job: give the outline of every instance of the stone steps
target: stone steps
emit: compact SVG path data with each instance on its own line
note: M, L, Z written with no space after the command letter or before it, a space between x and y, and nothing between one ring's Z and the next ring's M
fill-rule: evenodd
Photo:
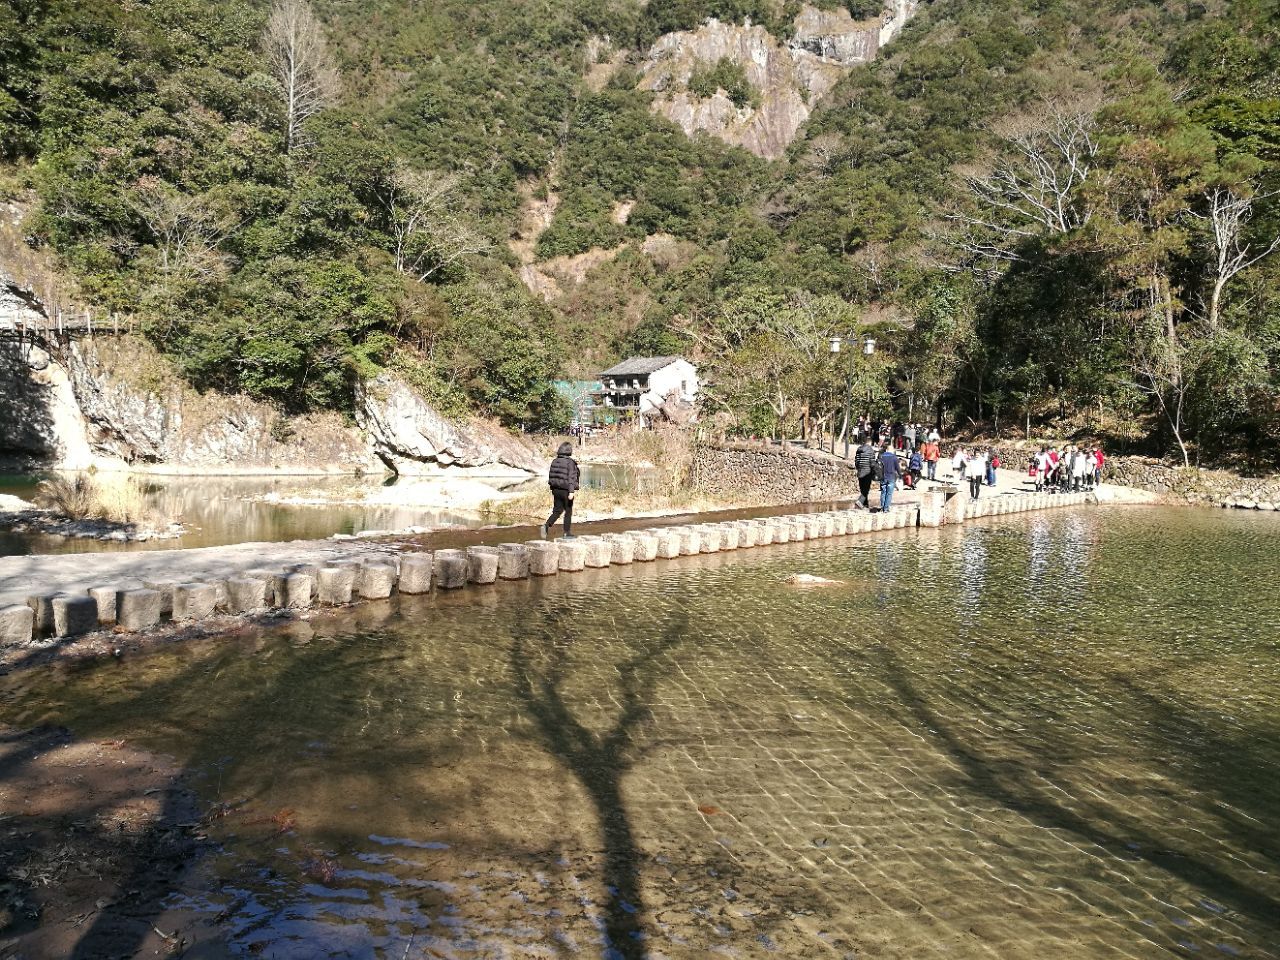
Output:
M682 556L753 549L762 546L920 526L935 527L981 517L1005 515L1095 502L1091 494L1006 494L971 500L965 495L935 490L925 493L921 501L887 513L842 510L663 527L554 541L544 540L422 552L335 561L327 565L295 564L279 569L255 569L197 582L135 581L88 585L81 593L33 594L24 605L0 606L0 646L10 646L48 637L68 638L102 630L142 633L166 622L194 622L216 616L259 614L271 609L299 610L386 599L394 594L419 595L438 590L473 590L508 581L573 574L578 571L678 559Z

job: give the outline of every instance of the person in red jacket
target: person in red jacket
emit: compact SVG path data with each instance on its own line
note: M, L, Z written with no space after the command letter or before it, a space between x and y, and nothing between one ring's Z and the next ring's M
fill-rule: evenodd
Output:
M1094 486L1100 485L1102 477L1104 460L1104 453L1100 442L1095 448L1095 459L1096 463L1095 467Z

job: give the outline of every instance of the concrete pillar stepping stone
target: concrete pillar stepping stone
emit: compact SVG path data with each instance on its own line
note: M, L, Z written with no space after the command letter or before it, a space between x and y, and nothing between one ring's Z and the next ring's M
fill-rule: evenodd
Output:
M311 598L314 602L318 589L318 575L321 568L319 564L309 564L296 564L289 568L290 572L305 575L309 577L311 581L312 596Z
M728 522L715 525L720 535L720 549L724 551L738 550L740 537L739 530L736 524Z
M315 591L313 578L309 574L299 573L287 574L276 586L277 604L281 607L289 609L308 609L312 604Z
M126 591L120 594L118 600L117 625L124 630L136 632L152 628L158 625L162 616L163 596L159 590L143 589Z
M99 623L103 625L115 624L117 617L118 595L125 590L142 588L140 582L127 582L107 584L91 587L87 590L87 595L93 598L98 605Z
M55 593L53 594L35 595L27 597L26 604L33 612L34 634L37 637L47 636L53 632L54 617L53 612L53 600L63 594Z
M59 638L77 636L95 631L99 628L97 602L88 596L73 596L65 595L55 597L52 602L53 622L53 634Z
M594 536L577 538L586 547L585 566L591 568L602 568L610 565L612 550L610 543L602 537Z
M498 579L499 551L495 546L480 545L467 547L468 567L468 581L477 584L493 584Z
M738 546L740 549L751 548L757 545L757 527L753 523L746 521L738 521L734 523L738 530Z
M318 577L317 599L319 603L327 605L339 605L351 603L356 571L349 567L324 567L319 570Z
M234 614L243 614L259 612L267 608L266 594L268 585L265 580L253 577L241 577L226 580L227 598L227 609Z
M711 525L701 525L696 528L699 539L699 553L719 553L721 538L719 529Z
M469 573L469 564L467 556L462 550L452 549L435 551L434 558L433 573L436 586L440 589L458 589L466 586Z
M534 540L525 542L529 556L529 571L532 576L552 576L557 574L559 569L559 555L560 549L557 543L545 540Z
M530 574L530 564L529 549L525 544L505 543L500 545L498 556L498 575L501 580L519 580L528 578Z
M701 548L700 536L697 530L686 526L671 528L678 534L680 541L680 555L685 556L697 554Z
M656 534L646 531L635 531L629 534L633 544L633 560L643 562L650 562L656 560L659 554L659 539Z
M218 594L216 587L208 583L186 583L176 585L173 594L173 620L178 621L191 621L204 619L213 615L217 604Z
M577 539L569 540L561 539L554 544L558 547L558 570L566 572L575 572L582 571L585 567L587 551L587 545Z
M361 567L357 577L357 593L364 599L385 599L390 597L395 587L397 577L394 566L390 564L368 564ZM283 605L278 597L276 605Z
M657 542L657 556L666 559L672 559L678 557L681 552L682 539L678 532L669 528L661 528L653 532Z
M279 571L262 568L256 568L240 573L240 578L258 579L264 582L264 601L268 607L278 606L275 594L275 582L280 573Z
M152 580L143 582L143 589L157 591L161 596L161 616L170 616L172 612L173 589L177 585L175 581Z
M772 532L773 542L778 543L786 543L791 541L792 537L792 528L788 519L780 518L770 518L769 525Z
M11 605L0 607L0 647L29 642L33 638L35 617L35 612L29 605Z
M628 534L607 534L603 537L610 547L610 563L616 565L630 565L635 560L635 543Z
M406 555L401 559L400 573L399 592L403 594L418 595L430 592L432 583L433 563L433 555L428 552L418 552Z

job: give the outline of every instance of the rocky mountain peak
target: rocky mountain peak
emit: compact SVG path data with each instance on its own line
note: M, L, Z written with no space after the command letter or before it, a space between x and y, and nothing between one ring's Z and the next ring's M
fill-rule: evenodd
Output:
M887 0L883 16L859 23L844 9L822 10L806 4L796 18L793 40L784 43L759 25L724 23L711 18L696 30L666 34L655 42L641 66L641 88L655 92L653 109L679 125L688 135L700 130L768 159L780 158L822 97L855 65L874 59L880 47L895 36L916 11L918 0ZM751 103L736 102L723 88L705 97L688 88L696 71L713 67L723 60L740 67L754 94Z

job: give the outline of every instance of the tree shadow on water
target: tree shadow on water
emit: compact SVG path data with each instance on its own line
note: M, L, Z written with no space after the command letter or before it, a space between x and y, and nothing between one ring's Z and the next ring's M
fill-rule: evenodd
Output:
M79 918L52 915L15 932L31 939L22 943L23 956L96 960L181 950L185 935L215 942L227 936L228 926L173 918L165 931L156 924L191 881L195 868L214 847L198 837L206 821L186 774L217 768L220 782L236 782L244 765L257 765L251 781L263 776L262 757L285 763L302 752L302 742L317 736L342 744L360 741L361 711L330 708L322 721L314 708L320 698L341 703L372 690L379 705L387 702L395 678L379 667L380 649L377 638L357 633L328 638L286 655L281 637L270 635L259 646L209 647L210 657L195 656L158 680L124 664L102 663L93 670L130 669L128 680L113 687L96 688L67 700L58 719L88 743L119 735L120 726L172 717L175 704L195 702L207 705L178 715L192 719L183 729L182 753L191 759L188 770L177 769L147 794L157 795L158 809L126 844L116 836L111 814L116 804L137 799L138 786L122 781L116 794L79 801L65 819L82 825L89 845L110 853L110 875L100 878L113 889L94 906L94 892L64 905ZM337 751L312 776L416 769L445 761L453 748L445 743L425 750L418 741L372 743L368 751ZM63 730L26 738L18 749L7 749L0 738L0 789L28 784L32 759L71 737ZM301 831L287 865L300 872L288 882L307 883L305 858L314 840ZM47 831L26 854L37 859L57 853L61 838ZM263 855L288 828L265 817L243 823L264 822ZM252 859L258 841L246 836L239 847ZM219 802L207 815L218 818L230 809ZM18 878L0 868L0 888ZM289 789L305 792L307 780L301 779ZM203 876L196 881L194 893L206 890ZM260 798L236 794L251 806ZM268 926L275 921L270 913L260 921ZM444 897L427 889L421 897ZM172 923L187 923L182 930L172 930Z
M650 698L660 677L659 663L683 641L687 620L686 616L670 621L659 637L614 666L617 676L611 692L619 708L611 726L597 731L578 718L564 689L573 672L572 653L577 641L570 613L551 613L525 637L516 637L509 654L515 691L535 721L541 744L573 774L590 798L599 826L604 853L602 881L606 894L604 910L605 956L639 960L646 957L646 911L639 874L639 851L623 798L622 783L626 774L646 752L638 737L651 720Z
M1095 844L1127 859L1138 859L1163 871L1244 918L1255 933L1262 932L1273 942L1280 942L1280 901L1268 890L1248 882L1216 864L1206 852L1179 849L1151 823L1122 806L1123 794L1112 800L1092 789L1074 791L1071 808L1043 772L1092 753L1088 744L1069 740L1072 734L1064 725L1048 722L1043 730L1028 729L1035 722L1019 716L1023 732L1054 751L1030 761L997 755L937 710L893 651L881 646L878 651L882 674L925 737L938 745L965 774L967 788L1047 829L1068 832L1084 844ZM1155 757L1176 748L1193 754L1187 759L1210 803L1196 808L1219 822L1224 840L1235 849L1249 851L1276 864L1275 832L1252 823L1225 818L1213 808L1229 781L1202 777L1207 769L1226 776L1228 761L1222 757L1208 758L1202 751L1230 750L1233 761L1243 767L1267 765L1266 748L1251 747L1246 737L1229 743L1209 736L1191 714L1121 683L1115 692L1125 710L1140 715L1156 737L1173 727L1202 730L1199 740L1148 742L1142 752ZM1172 803L1192 802L1179 792L1169 797ZM948 699L965 698L960 691L948 689Z

